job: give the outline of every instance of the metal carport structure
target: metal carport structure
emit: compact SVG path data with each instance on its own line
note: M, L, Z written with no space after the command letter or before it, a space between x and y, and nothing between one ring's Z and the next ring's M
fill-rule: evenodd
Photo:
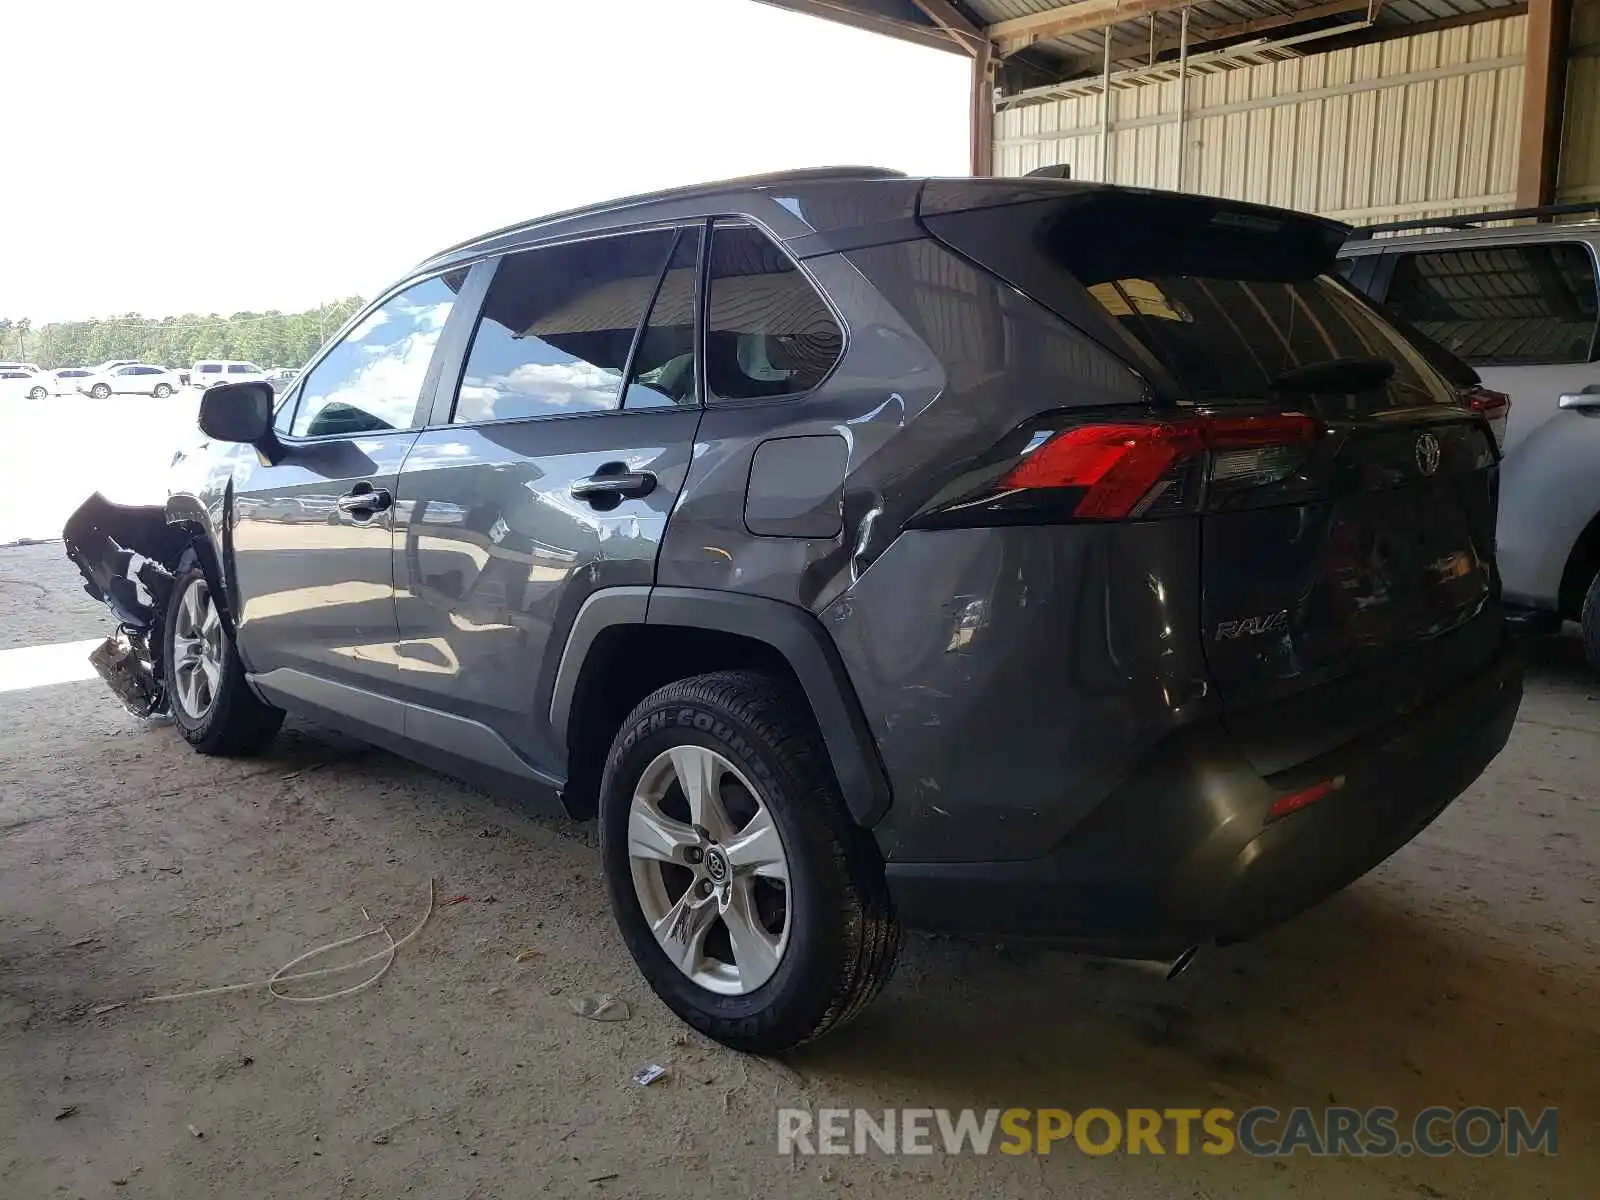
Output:
M1077 154L1073 175L1288 203L1361 221L1600 198L1600 0L1073 0L762 0L770 4L968 57L971 62L969 138L972 172L1012 174ZM1260 170L1278 173L1276 186L1199 162L1197 122L1214 117L1211 144L1236 157L1240 137L1260 143L1271 125L1290 127ZM1337 172L1393 176L1358 194L1329 185L1294 188L1291 177L1329 173L1312 155L1337 161ZM1327 145L1322 131L1342 122L1356 122L1349 140ZM1224 121L1271 109L1268 119ZM1433 144L1400 146L1419 133Z

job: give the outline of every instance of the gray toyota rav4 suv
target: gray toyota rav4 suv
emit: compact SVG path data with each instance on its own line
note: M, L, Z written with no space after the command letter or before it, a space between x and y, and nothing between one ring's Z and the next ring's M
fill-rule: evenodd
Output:
M201 753L259 751L290 710L600 827L601 867L623 938L653 990L687 1022L732 1046L770 1052L816 1036L857 1012L888 979L904 926L1056 936L1091 952L1185 962L1195 946L1245 938L1337 890L1404 844L1477 777L1506 741L1521 697L1521 672L1505 633L1493 548L1499 456L1490 422L1412 340L1331 271L1346 229L1314 217L1220 200L1052 180L919 180L861 168L740 180L619 201L498 231L435 255L377 300L322 350L280 399L266 382L213 387L200 405L205 447L184 457L166 506L127 509L91 496L66 526L66 550L119 622L95 662L134 712L165 710Z

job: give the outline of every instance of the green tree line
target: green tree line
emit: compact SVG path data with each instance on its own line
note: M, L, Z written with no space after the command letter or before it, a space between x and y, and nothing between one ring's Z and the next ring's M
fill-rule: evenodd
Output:
M302 312L237 312L230 316L190 314L155 319L133 313L102 319L50 323L36 327L27 319L0 319L0 359L14 358L48 369L70 366L92 366L109 359L131 359L158 365L186 367L202 359L241 359L269 368L298 368L365 303L357 296Z

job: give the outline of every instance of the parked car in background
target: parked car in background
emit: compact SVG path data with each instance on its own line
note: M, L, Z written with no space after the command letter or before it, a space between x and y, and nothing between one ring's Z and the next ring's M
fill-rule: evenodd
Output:
M16 361L0 361L0 370L19 370L36 375L42 373L40 368L35 364Z
M286 391L299 376L299 370L294 368L280 368L269 371L265 380L273 385L275 392L280 394Z
M54 382L52 389L56 394L72 394L80 390L81 383L95 374L93 369L80 367L59 368L51 373Z
M972 934L1051 934L1093 951L1187 963L1196 947L1251 937L1339 889L1406 844L1479 775L1507 741L1521 701L1521 667L1502 620L1493 531L1499 460L1491 427L1403 330L1332 274L1348 227L1312 216L1211 198L1045 179L927 180L845 167L726 182L578 210L457 245L416 266L318 354L280 401L260 382L209 389L197 417L206 437L161 505L122 508L92 496L65 527L64 547L119 623L97 660L134 712L168 707L177 733L206 755L259 752L291 710L514 793L530 808L598 820L601 875L625 945L657 996L695 1028L741 1050L772 1054L817 1036L861 1010L889 977L904 924ZM341 536L309 539L290 500L328 512Z
M34 399L44 399L50 394L51 386L48 376L41 373L25 370L18 366L0 367L0 396L9 399L21 398Z
M1536 627L1554 628L1567 620L1580 623L1589 664L1600 672L1600 283L1600 220L1484 227L1478 223L1520 217L1570 216L1600 211L1593 203L1391 223L1357 231L1342 249L1340 271L1351 284L1474 369L1484 389L1472 401L1495 424L1503 442L1497 546L1506 602Z
M195 386L204 388L225 382L246 382L266 379L266 372L257 364L240 360L202 360L194 363L190 371L190 382Z
M172 395L181 385L176 373L167 368L148 364L130 363L99 372L79 381L79 390L97 398L105 398L114 394L150 394L160 399Z

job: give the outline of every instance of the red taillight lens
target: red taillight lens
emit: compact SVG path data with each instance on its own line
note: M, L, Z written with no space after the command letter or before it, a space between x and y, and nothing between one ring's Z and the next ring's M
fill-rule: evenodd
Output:
M1480 387L1471 389L1465 393L1465 399L1472 410L1481 414L1492 420L1507 415L1511 402L1509 396L1503 393Z
M1174 464L1204 449L1204 441L1189 423L1084 426L1059 432L1033 451L999 481L1002 489L1082 488L1086 491L1073 510L1076 517L1120 517L1129 515Z
M1316 422L1302 413L1263 416L1221 417L1199 416L1180 421L1077 426L1056 433L1032 451L997 482L1000 490L1083 489L1071 515L1075 518L1111 519L1143 515L1201 455L1210 454L1209 479L1213 484L1244 488L1283 479L1299 466L1320 431Z
M1499 445L1503 446L1511 402L1510 397L1504 393L1481 387L1466 389L1461 398L1472 411L1481 415L1488 421Z

